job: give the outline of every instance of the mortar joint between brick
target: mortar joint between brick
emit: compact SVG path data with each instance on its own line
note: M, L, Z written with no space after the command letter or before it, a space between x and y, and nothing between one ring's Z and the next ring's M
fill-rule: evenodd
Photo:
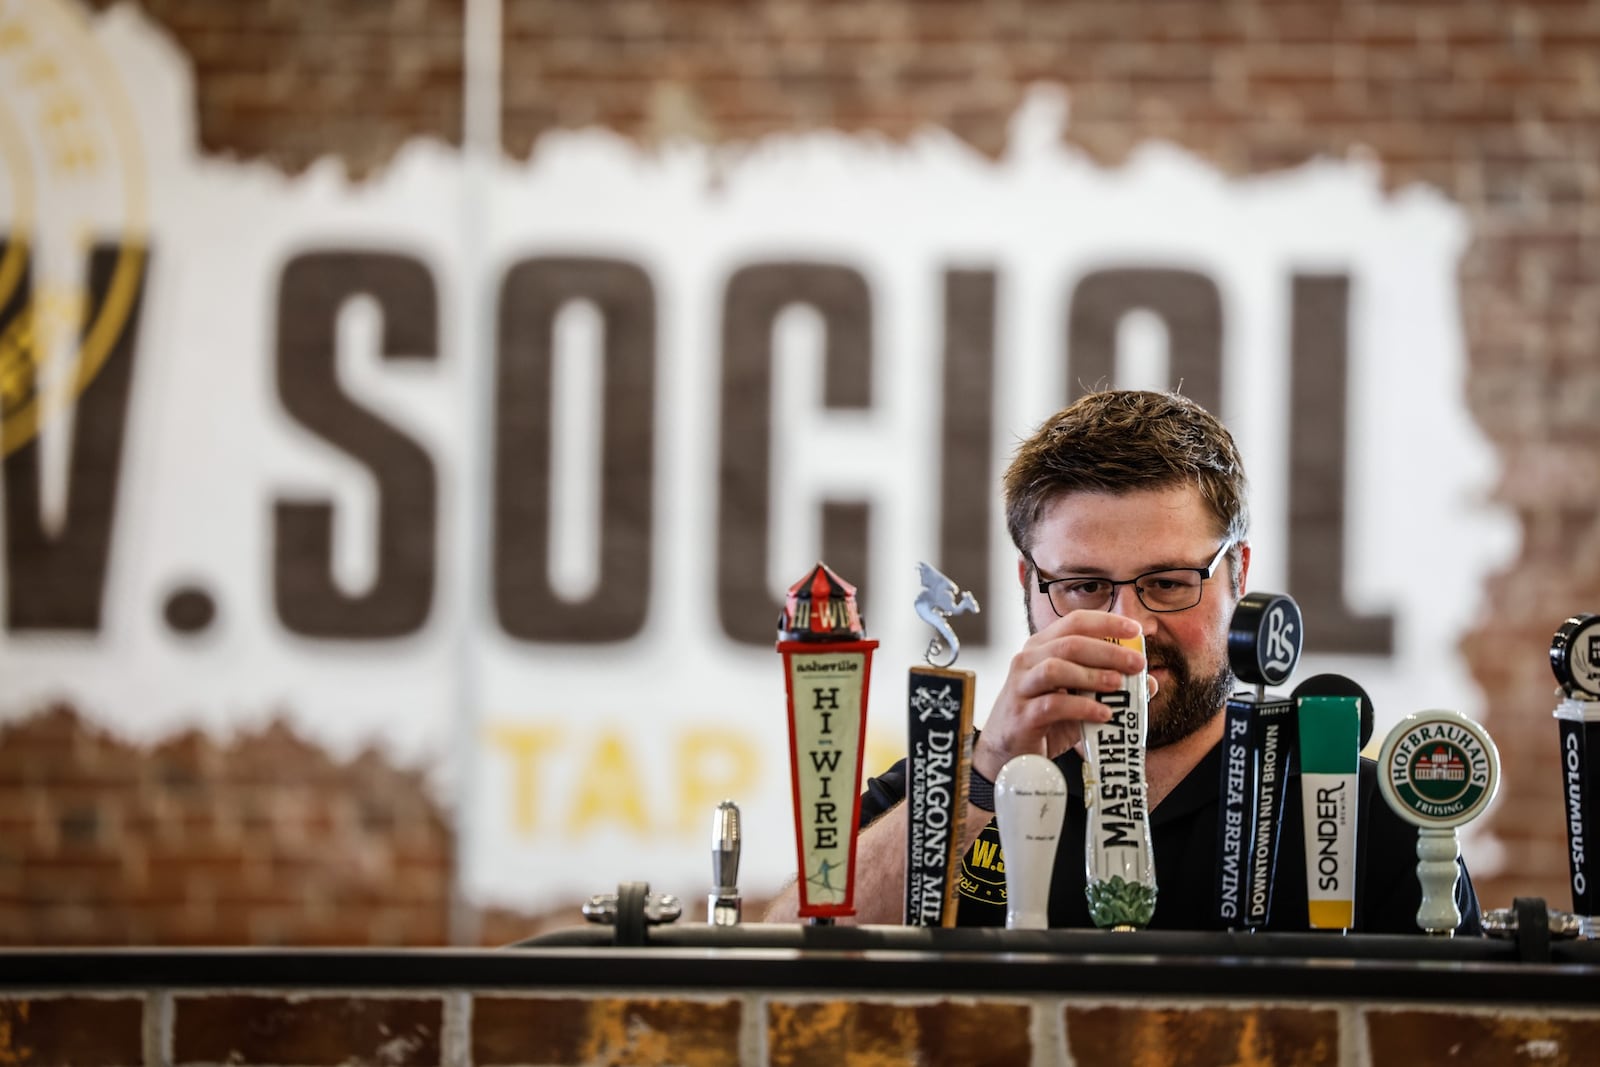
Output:
M472 1067L472 1048L471 1037L474 994L461 990L445 992L440 1040L441 1067Z
M147 995L145 1004L143 1040L145 1067L173 1067L173 993L169 990L158 990Z

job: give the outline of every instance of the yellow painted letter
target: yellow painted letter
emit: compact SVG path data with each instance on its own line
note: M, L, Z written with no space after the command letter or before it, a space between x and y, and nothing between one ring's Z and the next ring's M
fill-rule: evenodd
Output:
M537 804L536 786L540 761L555 747L561 737L559 727L497 725L488 728L490 746L505 753L511 762L512 778L512 828L517 835L527 837L533 835L537 827Z

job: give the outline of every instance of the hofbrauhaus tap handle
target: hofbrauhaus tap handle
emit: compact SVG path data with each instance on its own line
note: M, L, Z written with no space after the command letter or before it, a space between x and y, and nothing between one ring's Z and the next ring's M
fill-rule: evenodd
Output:
M1500 775L1498 752L1485 728L1458 712L1440 709L1414 713L1401 720L1384 739L1379 758L1379 784L1385 800L1400 817L1419 828L1417 848L1421 903L1416 919L1420 928L1430 934L1451 937L1463 918L1454 896L1459 873L1458 829L1486 811L1497 793Z

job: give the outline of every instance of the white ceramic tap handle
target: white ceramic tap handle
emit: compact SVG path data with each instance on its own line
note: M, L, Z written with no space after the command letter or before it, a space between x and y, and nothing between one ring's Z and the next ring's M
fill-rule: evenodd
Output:
M1048 929L1048 905L1058 843L1067 803L1066 781L1056 764L1042 756L1029 754L1013 758L1003 766L995 782L995 809L1005 870L1007 897L1006 927L1013 929Z
M1451 936L1462 918L1454 900L1459 852L1456 830L1486 810L1497 793L1500 772L1497 748L1483 727L1460 713L1444 708L1408 714L1392 729L1379 748L1379 789L1395 814L1418 827L1417 868L1422 900L1417 916L1418 927L1432 935Z
M1461 853L1456 829L1425 829L1418 830L1417 853L1418 859L1417 872L1422 894L1421 902L1416 918L1419 928L1431 934L1450 934L1459 926L1462 916L1455 900L1455 891L1459 873L1457 862Z

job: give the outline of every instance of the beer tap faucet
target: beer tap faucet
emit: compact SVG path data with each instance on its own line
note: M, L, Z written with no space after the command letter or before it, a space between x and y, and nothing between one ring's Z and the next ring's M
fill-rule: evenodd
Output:
M738 924L741 919L742 907L737 881L741 844L740 814L738 806L731 800L724 800L715 809L712 822L711 849L713 887L707 899L707 920L711 925L730 926Z

